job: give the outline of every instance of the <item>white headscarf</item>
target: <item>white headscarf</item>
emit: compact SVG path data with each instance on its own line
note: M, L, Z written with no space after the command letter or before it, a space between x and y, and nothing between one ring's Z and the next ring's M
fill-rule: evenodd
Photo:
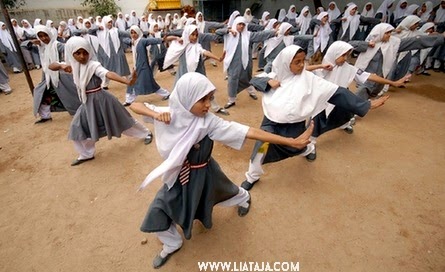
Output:
M397 5L395 9L393 14L394 16L394 20L395 20L404 16L407 15L406 12L406 6L403 10L400 6L404 3L408 4L407 0L400 0Z
M260 24L265 27L266 27L269 22L270 19L266 18L270 15L270 12L266 11L264 11L261 18Z
M172 188L178 176L187 155L193 146L205 137L213 128L215 120L220 118L209 112L203 117L196 116L190 112L191 109L196 102L216 89L214 85L203 75L195 72L191 72L183 75L177 82L169 100L171 119L170 124L166 124L158 121L154 122L156 133L155 135L157 148L160 154L165 160L147 176L139 188L140 191L158 177L162 175L162 182L167 185L168 189Z
M271 19L270 19L267 25L264 29L265 30L274 30L274 25L278 20L274 18L273 18Z
M86 103L87 99L86 90L87 85L98 68L102 67L100 63L96 61L92 61L94 54L91 47L89 42L85 39L80 37L71 37L67 42L65 48L66 58L67 62L72 68L73 79L76 86L79 98L82 103ZM85 49L89 54L89 61L85 64L81 64L74 59L73 54L80 49Z
M83 17L82 16L78 16L77 19L76 26L78 29L82 29L83 25ZM82 22L80 22L81 20Z
M336 41L330 45L322 61L322 64L330 64L334 67L331 71L323 70L322 74L324 75L323 78L329 81L342 87L347 88L354 78L356 74L357 68L346 62L345 62L340 66L336 66L336 59L349 51L354 48L348 43L343 41Z
M204 33L205 31L205 22L204 17L202 12L198 12L195 17L197 28L199 33ZM202 21L199 21L198 18L200 14L202 17Z
M54 35L57 37L58 33L57 34L57 29L53 26L50 25L54 23L53 22L52 20L47 20L46 22L46 26L52 33Z
M165 16L165 28L168 29L170 28L172 20L172 15L169 13L168 12Z
M138 36L138 37L135 41L132 37L132 49L133 63L134 67L136 67L137 51L137 46L141 38L143 38L143 33L141 29L136 25L134 25L130 27L130 33L131 31L132 30L136 32Z
M250 35L251 33L247 29L247 23L243 17L237 17L233 22L231 26L232 29L236 30L239 23L244 23L245 25L243 32L239 33L234 37L231 33L225 34L225 45L226 55L224 59L224 71L226 71L232 61L240 39L239 36L241 34L242 43L241 50L242 48L241 57L241 61L244 69L246 69L249 62L249 57Z
M144 32L149 32L150 30L151 25L156 24L157 23L149 24L145 15L141 17L140 25L140 29Z
M252 21L253 17L251 13L251 12L250 8L246 8L244 13L244 17L249 24Z
M394 33L393 35L401 39L411 37L415 37L421 35L422 35L422 33L416 29L415 30L411 30L410 28L421 21L421 20L418 16L414 15L408 15L403 19L397 27L397 29L401 29L401 33ZM419 50L412 50L410 51L405 51L399 53L398 60L399 61L405 57L408 53L409 52L413 55Z
M286 31L290 29L292 25L286 22L282 22L278 30L278 35L265 41L265 49L264 56L265 58L282 42L284 42L285 46L289 46L289 45L293 44L294 38L294 36L292 35L285 36Z
M157 21L158 26L161 30L164 29L165 24L163 19L161 15L158 15L157 18L156 23Z
M51 87L50 83L52 82L54 87L58 88L59 76L59 71L53 71L48 68L50 64L56 62L60 62L59 56L57 36L53 35L53 33L47 27L42 25L38 25L35 29L36 33L42 32L48 35L50 39L49 45L44 43L44 42L40 40L39 53L41 62L41 66L43 70L45 77L46 84L47 88Z
M23 24L25 21L28 25L28 27L23 27L23 28L25 32L28 32L26 33L30 35L34 35L36 34L35 31L32 26L29 22L28 20L24 19L21 21L22 27L23 25Z
M304 36L309 28L311 19L312 19L312 17L310 11L306 17L305 18L304 14L307 10L308 12L310 7L306 6L302 8L301 12L297 18L296 19L296 23L300 28L299 34Z
M8 30L8 29L3 30L2 28L5 23L0 21L0 37L1 41L3 44L5 46L10 50L14 52L17 52L16 48L14 44L13 39Z
M176 13L174 13L172 23L171 29L176 29L177 26L179 22L179 15Z
M14 20L17 24L16 26L13 26L14 31L18 39L22 39L24 34L24 30L23 28L19 26L18 21L15 19L11 19L11 24Z
M177 61L178 61L181 55L185 53L187 70L189 72L195 72L198 65L202 50L202 46L197 42L195 43L191 43L189 38L192 33L197 29L196 25L190 25L185 27L182 36L183 44L173 40L167 51L164 62L164 69L165 69Z
M126 22L122 12L119 12L118 15L117 19L116 20L115 25L119 30L124 31L126 30ZM120 14L122 17L119 16Z
M445 21L445 9L443 8L442 8L441 4L439 4L439 8L437 9L436 14L434 21L436 24L441 23ZM444 0L440 1L443 2L444 2Z
M320 47L320 51L323 52L327 46L329 42L330 32L331 34L332 30L328 22L327 22L323 25L321 24L316 26L314 32L314 39L313 37L314 44L314 52L316 52ZM327 12L321 12L317 17L317 19L321 21L322 17L328 16Z
M426 7L426 11L421 14L419 10L419 16L422 22L427 22L430 16L433 9L433 3L431 1L428 1L424 2L424 4Z
M382 18L384 18L386 19L385 22L389 22L390 18L390 16L392 13L388 8L390 5L394 3L394 0L384 0L377 10L376 14L378 13L382 13Z
M327 12L329 16L329 23L332 19L333 20L337 19L340 15L341 13L337 6L337 4L333 1L328 4ZM332 10L328 7L332 4L336 6L335 7L334 10Z
M277 19L279 22L283 22L286 17L287 13L286 15L286 10L284 9L280 9L279 14Z
M432 27L434 32L434 28L435 24L432 22L428 22L423 25L422 26L419 30L419 31L421 34L422 35L429 35L428 31L427 33L426 31ZM428 55L432 48L426 48L420 50L420 63L422 64Z
M280 81L280 87L273 89L263 94L262 105L265 116L272 121L279 123L292 123L301 122L312 116L315 116L327 107L328 101L338 88L338 86L323 79L304 69L301 74L295 75L290 69L290 64L300 47L296 45L290 45L281 51L274 60L272 66L272 72L266 76Z
M86 34L81 35L88 41L89 41L92 46L94 50L94 53L97 54L99 47L99 41L97 37L98 36L93 35L89 35L87 31ZM90 29L92 25L91 21L89 19L85 19L84 21L83 28L85 29ZM86 25L87 22L91 23L90 24L90 28L87 28Z
M36 18L33 25L34 28L39 25L43 25L41 23L41 19L40 18Z
M72 32L73 32L77 29L75 25L74 24L74 20L71 18L70 18L67 23L68 27L71 31ZM84 22L85 24L85 21ZM90 22L91 24L91 21Z
M344 18L346 18L346 21L342 21L342 28L343 32L341 37L342 39L346 32L349 26L349 39L347 40L352 40L360 24L360 15L358 15L357 10L353 16L349 13L355 8L358 6L354 4L350 4L352 5L349 5L344 14Z
M234 10L236 11L233 11L228 20L227 26L228 25L230 27L232 26L235 19L237 17L241 14L240 13L238 10Z
M290 6L286 15L286 16L288 19L289 20L295 19L297 18L296 7L295 5L290 5ZM295 11L292 12L292 8L296 9L295 10Z
M112 21L112 18L106 15L103 19L103 30L98 30L97 36L100 44L109 58L111 55L109 43L110 41L109 37L110 37L114 47L115 51L114 53L117 53L120 47L120 43L119 34L117 28L113 27L110 30L108 27L108 22Z
M375 13L374 15L374 6L372 2L367 2L364 6L363 11L362 9L361 15L365 17L374 17ZM371 5L371 9L368 11L366 8L367 5Z
M410 5L406 8L405 15L415 15L417 14L417 11L416 11L419 7L420 6L416 4L412 4ZM414 13L415 11L416 13Z
M139 25L139 20L137 16L136 17L136 11L134 10L132 10L130 16L129 22L130 26L135 25ZM134 13L135 15L133 15Z
M383 42L381 41L385 33L394 29L394 27L389 24L385 23L380 23L373 28L370 33L366 39L366 41L374 41L376 45L372 48L368 48L366 52L361 52L356 61L355 66L360 69L365 71L368 66L370 62L378 51L380 49L382 53L383 57L383 62L382 67L383 77L386 77L391 69L396 59L397 54L400 44L400 39L396 37L391 36L388 42Z

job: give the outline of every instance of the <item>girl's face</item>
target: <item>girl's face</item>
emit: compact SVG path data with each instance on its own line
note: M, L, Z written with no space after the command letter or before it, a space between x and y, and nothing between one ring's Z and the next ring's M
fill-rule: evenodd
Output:
M369 11L371 10L372 6L373 5L369 4L367 5L366 6L366 10Z
M291 11L293 14L296 10L296 8L294 7L293 8L292 6Z
M112 28L112 21L110 20L107 24L107 28L110 29Z
M329 16L327 15L325 16L321 19L321 21L322 25L326 24L329 18Z
M81 48L72 54L75 60L81 64L86 64L88 62L89 58L89 54L85 49Z
M352 50L349 50L349 51L340 56L341 57L336 58L335 63L338 66L342 66L347 60Z
M202 22L203 18L204 17L200 14L198 17L198 21L201 22Z
M303 51L296 54L295 55L290 64L290 69L293 74L297 75L301 74L304 68L305 62L305 58L306 54Z
M1 30L6 30L6 24L3 24L1 28L3 29Z
M214 91L210 92L210 93L203 97L194 104L190 110L191 113L198 117L205 117L209 110L211 105L211 102L214 98Z
M330 11L331 10L334 10L335 8L335 4L331 3L329 6Z
M153 30L154 32L158 32L159 31L159 27L156 23L156 25L154 25Z
M416 23L409 28L411 30L409 31L413 31L416 30L419 26L419 22Z
M304 18L305 16L306 18L309 13L309 11L307 11L303 14Z
M136 31L132 30L131 30L130 34L132 39L135 40L136 40L140 37L139 36Z
M29 25L25 20L24 22L23 20L22 25L24 28L28 28L29 26Z
M17 21L13 20L12 19L12 24L14 27L18 25Z
M391 34L392 31L388 31L387 33L386 31L381 40L383 42L388 42L390 38Z
M421 7L421 11L422 13L426 11L426 6L424 3Z
M236 27L237 31L241 33L242 32L244 31L245 25L244 23L238 23Z
M193 44L197 42L198 38L198 31L197 29L195 30L191 33L189 37L190 43L194 43Z
M38 32L37 35L38 37L43 43L48 44L50 43L50 38L46 33L42 32Z
M90 27L91 29L91 23L90 22L86 22L85 25L85 27L89 29Z
M350 11L350 15L353 16L356 14L357 8L356 6L355 8L354 8Z

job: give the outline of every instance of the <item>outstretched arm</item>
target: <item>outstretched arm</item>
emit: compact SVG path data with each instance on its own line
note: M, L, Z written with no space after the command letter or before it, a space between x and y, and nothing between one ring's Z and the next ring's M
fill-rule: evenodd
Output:
M163 123L169 124L171 119L170 113L168 112L157 112L147 107L142 103L138 102L135 102L130 105L130 109L137 114L145 116L150 117L158 121L165 122Z
M382 84L388 84L395 87L400 87L405 85L405 81L410 78L410 75L403 77L397 81L394 81L386 79L375 74L371 74L368 78L368 80Z
M299 149L306 147L310 142L310 137L314 128L313 120L308 129L302 134L296 138L288 138L284 137L264 131L260 129L250 127L247 133L246 137L250 139L260 140L260 141L289 146Z
M137 78L136 71L134 70L130 78L126 78L121 76L114 72L110 71L109 70L106 74L106 77L111 80L119 82L130 86L134 84L135 83Z

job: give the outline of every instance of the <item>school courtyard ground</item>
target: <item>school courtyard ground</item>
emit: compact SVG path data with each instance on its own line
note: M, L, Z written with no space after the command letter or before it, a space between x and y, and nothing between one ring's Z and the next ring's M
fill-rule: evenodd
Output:
M300 156L264 166L265 174L252 191L252 209L245 218L238 217L236 208L215 207L212 229L206 230L196 221L192 236L160 271L199 271L198 262L229 262L240 271L252 262L275 264L298 263L301 272L344 271L400 271L407 272L430 271L445 272L445 74L431 71L431 76L414 76L405 89L390 88L390 99L384 106L369 113L365 118L357 120L354 133L350 135L340 130L329 132L318 139L317 161L310 163ZM142 192L135 192L146 175L161 162L155 142L147 146L141 140L125 137L111 140L101 139L97 144L96 160L72 168L69 163L77 156L72 143L66 139L71 117L67 112L54 113L52 122L36 125L32 112L32 97L23 74L10 74L10 84L14 91L11 95L0 94L0 271L14 272L35 271L152 271L152 259L162 248L155 235L140 232L139 227L148 207L162 183L158 180ZM230 178L238 185L243 181L254 142L248 140L240 152L216 143L212 154ZM243 91L226 118L258 128L262 119L261 98L255 102ZM221 63L214 67L206 63L208 76L217 87L216 100L223 106L227 100L226 86ZM167 71L156 76L160 86L172 90L174 79ZM109 90L123 102L126 87L113 82ZM149 95L137 99L159 105L168 105L159 96ZM41 70L35 70L30 73L36 86L41 78ZM222 45L217 45L213 51L221 55ZM130 64L132 55L126 54Z

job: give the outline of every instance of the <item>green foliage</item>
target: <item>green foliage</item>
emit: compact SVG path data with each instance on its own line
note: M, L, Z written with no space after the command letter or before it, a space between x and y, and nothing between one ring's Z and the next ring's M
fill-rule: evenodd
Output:
M26 1L24 0L1 0L7 9L15 9L25 5L26 3Z
M84 0L81 4L82 6L86 6L90 8L91 10L90 12L93 14L102 16L109 15L109 14L116 15L118 11L122 10L121 9L116 3L114 0Z

